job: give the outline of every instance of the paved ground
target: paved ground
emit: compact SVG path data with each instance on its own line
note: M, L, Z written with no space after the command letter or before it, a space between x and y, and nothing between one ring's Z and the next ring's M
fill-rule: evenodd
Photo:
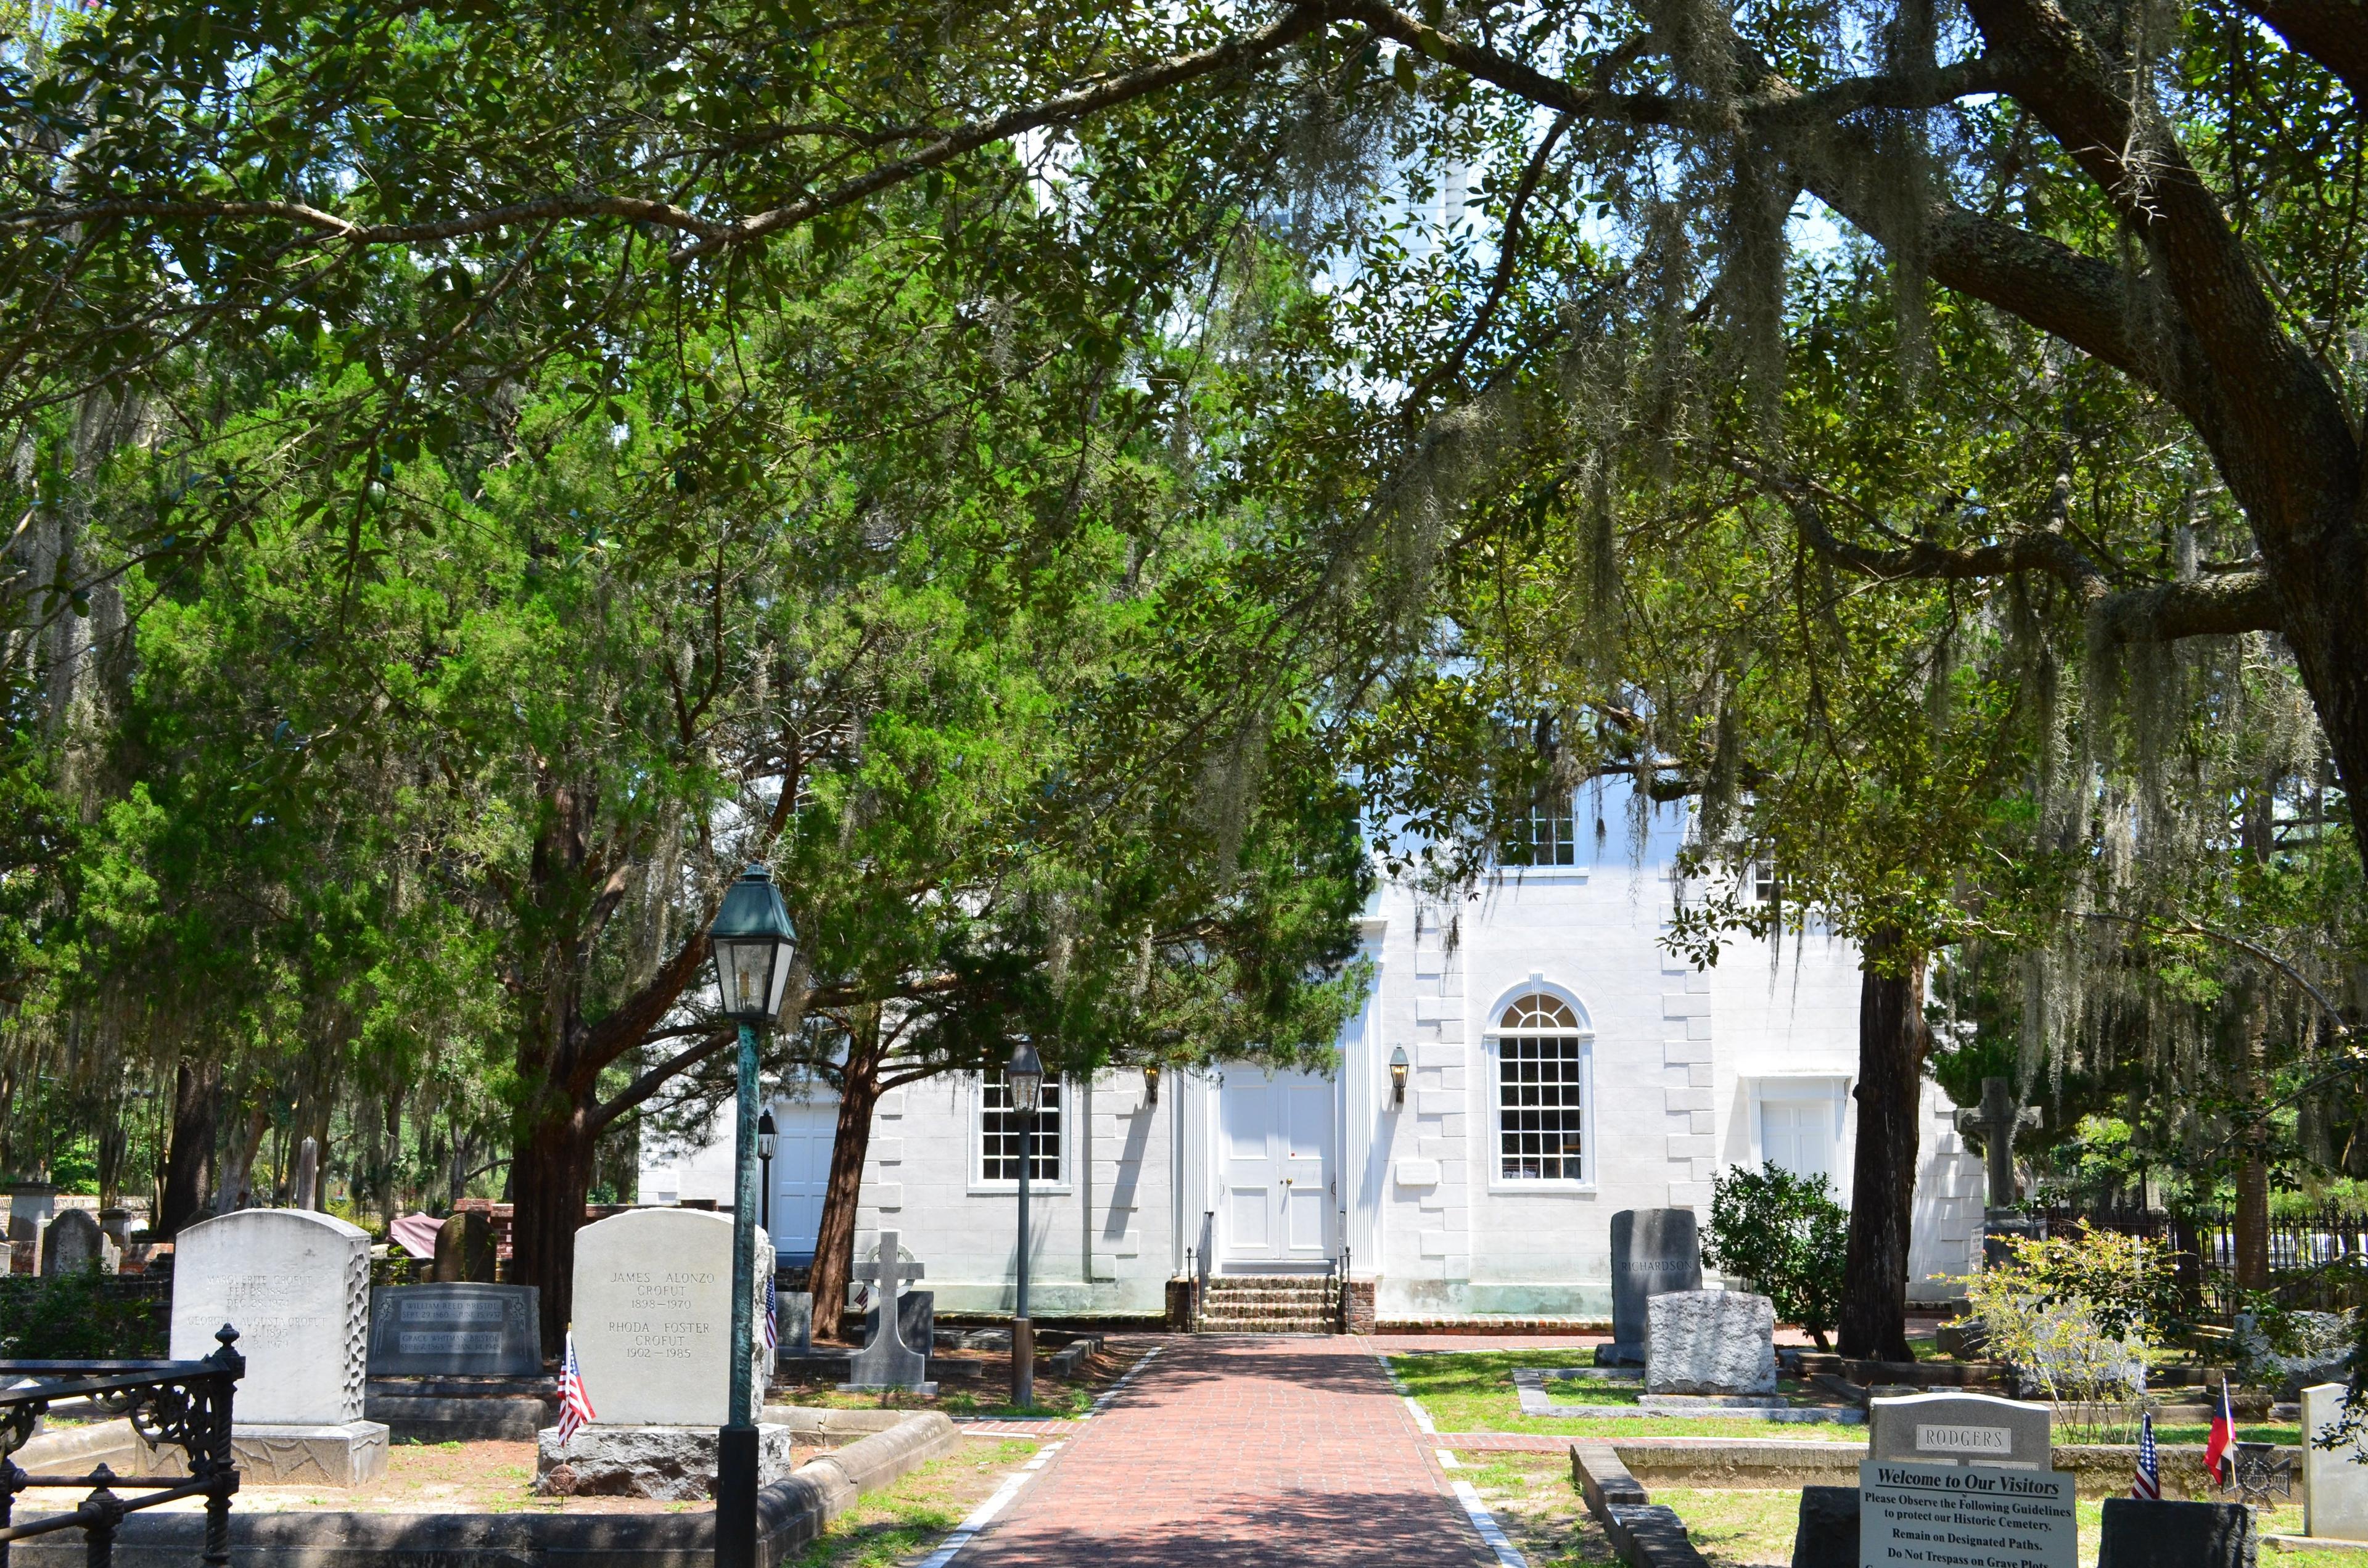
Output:
M1078 1427L1058 1458L959 1559L958 1568L1253 1568L1287 1564L1418 1564L1425 1568L1493 1568L1496 1562L1450 1492L1432 1450L1378 1365L1372 1338L1174 1337L1106 1412Z

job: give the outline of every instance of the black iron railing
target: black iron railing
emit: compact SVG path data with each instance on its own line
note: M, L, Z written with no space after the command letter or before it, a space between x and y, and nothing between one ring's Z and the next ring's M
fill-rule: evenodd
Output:
M2055 1234L2076 1223L2163 1242L2169 1253L2181 1310L2197 1321L2227 1324L2242 1307L2242 1293L2237 1287L2237 1224L2233 1209L2218 1206L2171 1210L2057 1204L2039 1210ZM2269 1219L2264 1238L2271 1292L2288 1307L2334 1311L2368 1305L2368 1215L2330 1206L2314 1211L2281 1214Z
M108 1568L118 1527L124 1516L186 1496L207 1498L205 1540L201 1562L212 1568L225 1568L229 1561L229 1508L240 1483L232 1449L233 1392L245 1363L234 1348L237 1334L227 1324L215 1335L220 1349L198 1361L0 1361L0 1568L7 1568L10 1542L71 1528L85 1530L88 1568ZM134 1431L152 1449L169 1442L186 1452L188 1477L137 1479L120 1477L105 1463L82 1475L31 1475L19 1467L13 1457L32 1437L37 1420L53 1403L85 1397L122 1403ZM34 1488L92 1488L75 1509L16 1524L13 1508L17 1494ZM130 1498L118 1494L118 1486L144 1494Z

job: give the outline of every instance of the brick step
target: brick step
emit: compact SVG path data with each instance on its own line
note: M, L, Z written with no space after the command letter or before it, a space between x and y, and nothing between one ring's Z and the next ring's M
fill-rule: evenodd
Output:
M1258 1334L1293 1333L1330 1335L1337 1325L1329 1317L1312 1315L1286 1318L1236 1319L1216 1314L1204 1314L1198 1332L1207 1334Z
M1326 1301L1332 1299L1332 1292L1325 1290L1211 1290L1205 1299L1212 1301Z
M1271 1316L1331 1315L1334 1309L1329 1301L1304 1302L1247 1302L1231 1300L1211 1300L1202 1303L1202 1312L1247 1317Z

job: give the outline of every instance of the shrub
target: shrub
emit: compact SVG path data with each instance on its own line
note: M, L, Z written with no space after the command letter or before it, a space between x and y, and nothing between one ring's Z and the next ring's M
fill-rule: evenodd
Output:
M1990 1354L2007 1361L2055 1407L2058 1421L2089 1439L2122 1440L2135 1425L2146 1393L2146 1359L2164 1319L2173 1277L2167 1248L2146 1239L2078 1227L2046 1239L2009 1238L2009 1256L1964 1279L1969 1305L1984 1324Z
M79 1360L162 1358L167 1352L164 1320L167 1299L160 1295L129 1293L112 1286L108 1277L94 1268L86 1273L40 1278L17 1278L0 1290L0 1358L28 1360Z
M1710 1235L1704 1248L1704 1259L1731 1278L1745 1280L1770 1300L1778 1320L1796 1324L1812 1336L1819 1350L1829 1349L1828 1333L1837 1323L1841 1303L1849 1212L1834 1199L1827 1176L1806 1176L1772 1166L1758 1171L1737 1165L1713 1179Z

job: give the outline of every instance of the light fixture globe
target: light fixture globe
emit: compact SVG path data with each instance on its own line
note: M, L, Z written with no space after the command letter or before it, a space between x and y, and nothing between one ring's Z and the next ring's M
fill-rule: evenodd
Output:
M1394 1048L1388 1065L1392 1086L1392 1102L1394 1107L1404 1106L1407 1076L1410 1063L1405 1048L1401 1045Z
M752 863L729 889L711 930L711 946L717 980L721 1013L740 1023L767 1024L779 1015L792 961L796 934L767 868Z
M1031 1043L1023 1040L1015 1051L1005 1072L1013 1109L1024 1114L1034 1114L1040 1108L1044 1072L1041 1059Z

